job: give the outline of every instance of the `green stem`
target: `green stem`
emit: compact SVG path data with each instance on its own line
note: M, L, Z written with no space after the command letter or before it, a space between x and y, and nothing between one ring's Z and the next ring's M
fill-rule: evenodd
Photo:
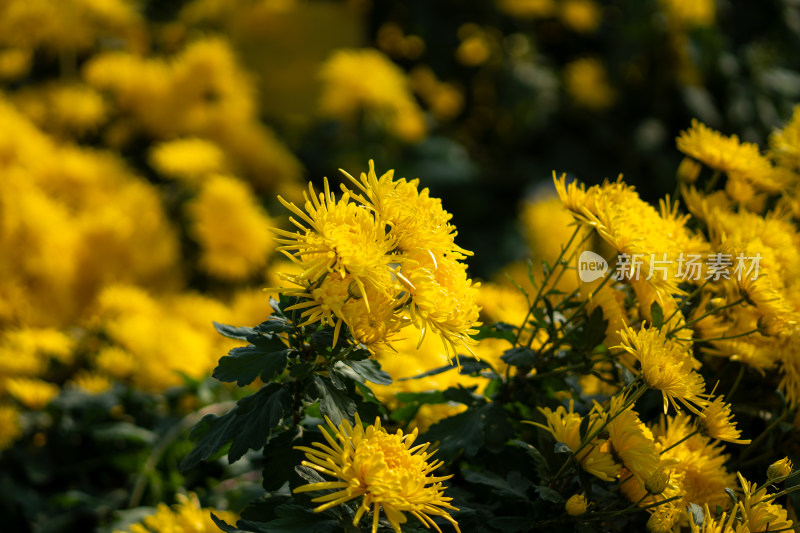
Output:
M719 311L735 306L745 301L743 297L734 302L717 307L713 308L702 315L686 322L686 323L673 329L669 331L666 335L668 337L677 332L683 329L688 329L694 324L705 318L718 312Z
M695 430L682 438L678 441L674 443L659 453L661 455L665 453L684 442L693 436L699 433L699 430Z
M514 346L518 343L522 333L540 298L544 288L553 272L553 268L551 268L549 272L547 272L541 284L533 301L530 305L527 313L517 333L514 342ZM582 226L576 226L576 228L566 245L561 251L555 263L557 265L558 265L567 249L570 247L573 241L578 234Z

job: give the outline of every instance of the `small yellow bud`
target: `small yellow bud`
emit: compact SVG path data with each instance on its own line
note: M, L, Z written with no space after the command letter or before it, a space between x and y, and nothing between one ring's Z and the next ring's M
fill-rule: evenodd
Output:
M356 281L351 281L348 285L347 291L350 298L358 300L362 298L361 289Z
M775 462L768 467L767 472L767 478L770 482L775 479L789 475L792 471L792 462L786 456L785 458Z
M669 481L670 477L669 473L663 470L659 470L648 478L645 483L645 488L648 493L654 495L661 494L665 489Z
M687 157L686 156L680 164L677 171L677 177L679 181L691 184L696 181L700 173L702 167L699 163Z
M582 514L586 511L588 504L584 494L573 494L567 501L565 505L565 509L570 516L578 516Z

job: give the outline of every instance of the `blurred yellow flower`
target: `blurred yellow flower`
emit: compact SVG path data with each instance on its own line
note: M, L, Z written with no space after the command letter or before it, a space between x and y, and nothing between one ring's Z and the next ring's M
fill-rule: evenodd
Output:
M320 111L323 116L334 118L350 124L357 118L359 111L364 111L368 118L400 138L410 142L416 142L425 136L427 129L423 114L410 92L408 80L400 68L379 51L372 49L342 49L334 52L321 68L322 93L320 99Z
M74 375L70 383L74 387L92 395L101 394L112 389L113 384L112 380L107 376L98 372L82 370Z
M235 524L239 517L233 512L201 507L197 495L189 492L188 496L181 494L176 495L177 503L171 507L161 502L157 507L155 513L145 518L139 523L129 526L127 530L115 530L115 533L216 533L219 529L211 518L212 511L219 518L230 524Z
M590 33L595 31L599 26L602 20L602 8L593 0L563 0L559 2L560 11L559 15L565 26L579 33Z
M35 410L40 410L44 409L54 397L58 395L59 391L59 387L52 383L37 379L23 378L12 378L7 381L6 386L9 394L28 409Z
M228 168L224 152L213 142L199 138L182 138L158 144L151 149L149 155L149 162L158 172L166 176L191 182L198 182L209 175L225 172Z
M401 533L401 525L407 522L406 512L411 513L426 527L432 524L439 530L430 516L438 516L448 520L458 532L458 525L447 510L458 510L449 503L452 498L445 497L442 482L453 476L432 476L433 471L441 465L441 461L429 461L433 453L427 452L429 443L412 447L417 435L417 430L405 435L399 430L394 434L388 433L377 417L374 424L364 427L357 413L354 426L345 419L338 427L326 418L332 437L324 427L319 427L328 444L314 442L314 448L296 447L306 453L307 461L302 461L303 465L333 477L338 480L307 484L296 488L294 492L308 492L331 489L337 491L314 498L313 502L322 503L314 510L318 512L360 497L361 501L352 523L357 526L365 513L372 511L372 533L377 532L381 509L396 533Z
M258 203L246 183L230 176L216 175L205 181L197 197L186 206L187 212L191 218L190 233L200 243L201 251L200 265L205 271L218 278L232 280L241 280L246 278L265 266L269 255L274 246L273 237L269 229L271 221L266 212Z
M616 93L609 83L605 68L597 58L581 58L564 65L563 76L565 91L577 105L595 111L599 111L609 108L614 102L616 98Z

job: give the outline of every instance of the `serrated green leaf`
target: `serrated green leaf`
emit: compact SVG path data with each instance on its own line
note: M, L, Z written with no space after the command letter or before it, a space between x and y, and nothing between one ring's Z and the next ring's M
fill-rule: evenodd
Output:
M228 454L228 459L231 464L239 459L249 449L257 450L262 448L266 443L272 428L276 426L292 410L292 401L290 393L284 386L276 383L269 383L254 394L241 399L237 404L237 415L239 432L233 436L233 441Z
M212 323L217 332L226 337L241 340L247 340L247 337L256 333L255 328L245 327L238 327L227 325L212 321Z
M340 424L343 419L352 420L356 412L356 406L355 401L336 388L329 379L321 376L315 376L314 380L320 401L320 408L323 415L328 416L335 425Z
M263 470L262 486L267 491L276 491L288 481L295 471L294 467L300 464L304 457L304 453L300 450L295 450L294 446L300 444L302 440L302 436L298 427L283 432L269 439L263 450L264 463Z
M442 420L431 426L424 436L426 441L438 443L436 457L448 461L454 459L462 450L468 456L474 456L483 445L484 437L480 409L470 409L470 410Z
M517 327L503 322L499 322L489 325L485 325L478 328L478 332L472 336L473 339L480 340L487 338L493 338L506 340L512 344L516 341L516 331Z
M346 390L347 386L352 382L360 382L364 379L342 361L336 361L330 369L328 376L335 387L340 390Z
M205 416L192 430L189 438L198 441L193 450L185 457L180 466L181 471L185 471L206 460L231 441L231 446L228 452L228 459L231 463L237 460L249 449L260 449L265 443L270 431L291 409L291 396L283 386L271 382L257 392L240 400L235 408L222 416L211 414Z
M583 330L581 337L578 339L586 350L591 350L605 339L608 322L604 317L602 306L597 306L589 316L588 320Z
M382 385L389 385L393 383L391 376L381 368L381 366L378 361L370 359L363 360L348 360L343 362L365 380Z
M536 354L532 349L525 347L516 347L508 350L501 356L501 360L511 365L516 366L532 367L534 365L536 358Z
M119 423L105 424L98 426L92 428L91 432L94 439L101 442L116 441L123 441L131 443L147 445L153 445L157 438L154 432L127 422L117 422Z
M341 528L339 522L322 513L316 513L311 510L299 505L289 504L276 507L276 514L280 517L263 524L263 531L271 533L332 533L340 531Z
M524 501L528 499L526 489L529 483L517 473L511 472L517 474L513 477L514 483L510 483L509 480L489 471L479 471L464 469L461 472L464 479L471 483L484 485L490 487L493 493L504 498L518 499Z
M225 382L236 382L240 387L250 384L259 376L265 381L271 380L285 369L288 356L292 350L287 348L279 337L256 334L246 337L252 344L245 347L238 347L230 350L229 355L222 357L211 375L215 378Z
M544 477L549 475L549 466L545 458L539 450L530 444L519 440L512 440L511 443L524 449L528 455L533 459L540 477Z

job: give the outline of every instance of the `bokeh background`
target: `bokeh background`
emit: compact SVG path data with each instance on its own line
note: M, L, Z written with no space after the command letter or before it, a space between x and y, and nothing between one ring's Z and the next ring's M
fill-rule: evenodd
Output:
M546 207L555 171L594 185L622 174L649 201L674 192L679 161L674 139L695 118L722 132L764 145L768 132L788 119L800 93L800 5L796 1L601 0L193 0L1 0L0 5L0 451L0 509L14 531L72 531L122 527L161 502L174 503L176 493L193 489L211 503L233 508L252 490L224 484L222 466L213 463L186 475L176 466L192 446L185 436L201 410L235 398L236 392L206 379L219 358L234 344L216 335L210 322L255 325L271 311L262 288L280 285L276 273L292 268L276 251L270 226L290 228L287 212L275 198L301 201L307 179L319 185L325 175L338 189L340 168L357 176L373 158L377 169L420 181L453 215L460 245L475 252L469 268L474 279L503 281L505 273L526 273L524 261L557 250L567 219Z

